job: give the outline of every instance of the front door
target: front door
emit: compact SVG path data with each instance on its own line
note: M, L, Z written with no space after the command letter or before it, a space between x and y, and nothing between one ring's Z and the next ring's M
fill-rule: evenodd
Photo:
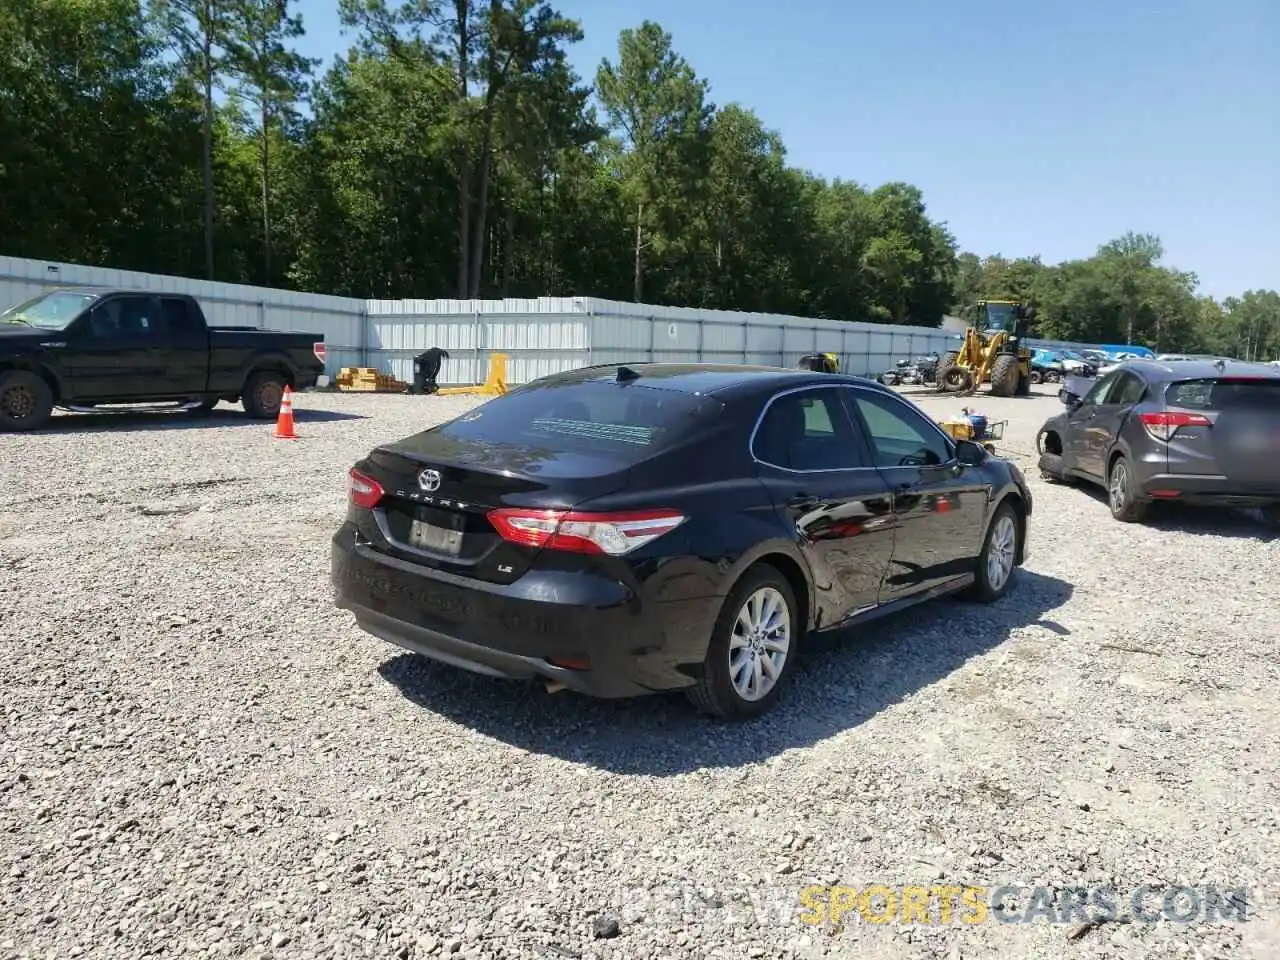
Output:
M156 298L148 295L121 294L109 297L94 305L88 313L74 323L68 333L68 375L76 401L105 403L149 399L167 394L167 360L163 327Z
M810 565L815 592L817 625L821 628L835 625L877 604L893 549L892 498L887 484L871 462L869 452L851 423L836 387L807 387L778 394L768 404L751 445L760 477L778 508L794 526L796 543Z
M1095 381L1083 398L1080 406L1068 414L1066 435L1063 439L1065 464L1068 468L1083 475L1096 478L1102 475L1095 451L1097 420L1101 408L1119 376L1119 371L1113 371Z
M973 572L980 551L989 486L956 460L953 444L937 425L913 405L895 395L858 387L848 387L842 391L854 416L867 436L876 466L893 492L895 537L889 575L881 594L881 601L901 598L938 587Z

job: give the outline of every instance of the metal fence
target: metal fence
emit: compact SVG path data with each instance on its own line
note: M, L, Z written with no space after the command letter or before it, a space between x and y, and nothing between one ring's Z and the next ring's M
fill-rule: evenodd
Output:
M592 364L652 361L745 363L794 367L806 352L832 352L839 356L842 371L873 375L889 368L897 360L958 348L961 335L940 329L626 303L582 297L492 300L361 300L92 267L0 257L0 309L57 286L115 287L189 294L199 300L211 323L323 334L328 348L327 373L332 378L342 367L376 367L405 381L412 380L414 355L437 346L449 352L438 379L444 386L483 382L492 353L508 355L508 382L518 384L556 372ZM1074 349L1089 346L1036 340L1034 346Z
M492 353L507 354L509 382L520 383L556 372L592 364L653 361L744 363L794 367L807 352L833 352L839 357L842 371L871 376L890 368L898 360L958 349L961 335L933 328L798 318L787 316L649 306L583 298L541 298L537 300L479 301L369 301L371 355L389 372L402 379L412 379L412 357L433 346L449 352L438 381L444 385L482 382ZM1034 340L1032 346L1077 349L1084 345Z

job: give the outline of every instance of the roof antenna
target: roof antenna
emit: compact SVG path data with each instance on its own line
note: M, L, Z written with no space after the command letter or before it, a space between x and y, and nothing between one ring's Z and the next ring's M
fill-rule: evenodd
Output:
M640 374L632 368L625 366L619 366L617 370L616 382L626 382L638 379L640 378Z

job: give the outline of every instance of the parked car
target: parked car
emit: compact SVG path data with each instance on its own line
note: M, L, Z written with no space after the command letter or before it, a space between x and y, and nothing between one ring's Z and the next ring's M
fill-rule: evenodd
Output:
M745 718L768 710L809 632L852 626L926 600L962 591L981 602L1004 595L1024 558L1032 496L1018 467L969 441L955 442L914 404L870 379L847 375L736 365L643 363L583 368L534 381L439 426L374 449L351 469L348 515L332 539L331 574L337 602L368 633L419 654L490 676L529 680L605 698L683 689L698 708L724 718Z
M1280 428L1280 370L1260 363L1195 360L1159 361L1136 359L1097 379L1082 398L1068 395L1068 410L1049 419L1038 434L1039 468L1046 478L1059 481L1084 481L1106 487L1112 516L1124 522L1141 521L1150 502L1182 502L1194 505L1261 508L1267 520L1280 526Z
M191 296L140 291L61 288L38 296L0 312L0 431L37 430L48 422L55 407L86 412L118 404L177 405L208 412L221 400L240 401L250 416L267 419L277 417L285 385L295 390L313 386L325 369L324 335L260 330L252 327L208 326L199 303Z

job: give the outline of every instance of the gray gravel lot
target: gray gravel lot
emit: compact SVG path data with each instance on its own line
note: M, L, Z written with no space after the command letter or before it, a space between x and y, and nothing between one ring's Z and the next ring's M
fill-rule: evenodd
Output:
M943 601L853 635L815 643L776 712L750 726L719 725L696 715L680 696L613 703L537 693L418 661L360 632L330 604L327 543L344 510L346 468L370 448L467 409L470 399L306 393L297 397L299 441L287 443L225 405L206 422L182 416L64 416L39 436L0 435L0 682L0 957L234 957L963 958L1280 957L1280 928L1268 897L1280 881L1280 658L1275 599L1280 547L1253 518L1169 514L1139 528L1112 522L1100 495L1044 484L1031 466L1034 432L1058 402L1041 398L971 401L987 415L1011 419L1005 449L1025 467L1036 493L1031 560L1013 594L992 609ZM852 913L841 926L798 923L799 889L809 884L1110 885L1124 899L1142 883L1251 887L1257 918L1247 923L1108 923L1086 931L1050 924L871 925ZM913 394L932 415L956 413L964 401Z

